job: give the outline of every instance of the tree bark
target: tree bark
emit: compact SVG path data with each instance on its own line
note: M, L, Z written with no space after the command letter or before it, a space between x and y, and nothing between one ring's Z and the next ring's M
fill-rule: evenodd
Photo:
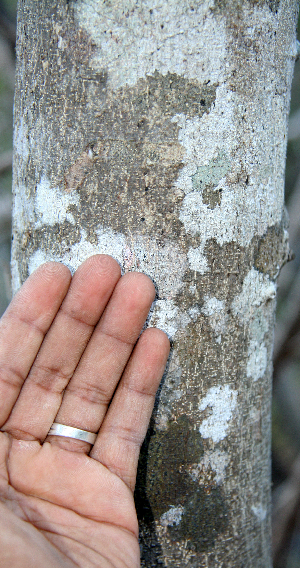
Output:
M289 252L283 202L287 122L296 40L297 0L195 0L127 0L19 1L18 16L14 151L14 197L12 271L14 292L35 268L47 259L60 260L74 271L85 258L97 252L112 254L120 263L124 272L138 269L152 277L158 294L148 322L165 330L172 340L172 352L141 456L136 498L141 530L142 566L147 567L270 568L270 415L272 354L276 277Z

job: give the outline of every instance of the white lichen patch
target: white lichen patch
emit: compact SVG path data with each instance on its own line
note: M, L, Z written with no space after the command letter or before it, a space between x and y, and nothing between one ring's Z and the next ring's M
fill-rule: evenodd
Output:
M220 180L224 178L225 172L229 171L232 167L231 151L236 145L236 128L234 119L235 103L235 95L223 83L216 90L216 98L209 112L200 117L188 118L183 114L178 114L173 117L172 121L177 123L179 127L178 140L185 150L185 154L184 161L185 165L180 172L176 186L186 193L190 193L196 186L199 191L201 184L195 183L195 176L200 170L202 174L201 180L206 184L210 183L215 187L219 184ZM216 170L216 164L219 160L222 155L222 167Z
M252 196L249 188L242 187L237 191L233 191L223 178L215 189L222 193L221 204L217 204L212 210L203 200L202 191L193 191L187 194L183 201L179 217L183 224L187 233L193 236L198 236L200 245L197 250L203 252L206 242L210 239L214 239L221 245L233 241L237 242L242 246L248 246L255 233L261 235L272 225L276 222L280 222L282 211L282 203L279 211L278 201L273 203L273 197L264 204L265 216L261 217L261 197L266 190L261 186L253 189ZM269 190L270 194L274 193L274 189L270 183ZM201 260L200 268L202 271L203 260Z
M15 259L11 259L11 272L12 286L12 290L14 294L18 291L22 284L21 279L21 277L19 269L19 264Z
M124 241L121 236L108 230L105 236L102 233L97 244L92 244L87 238L86 230L81 229L81 240L73 245L65 252L61 255L52 255L40 249L37 250L32 256L29 261L29 275L41 264L46 260L53 260L65 264L70 270L73 275L79 266L89 257L96 254L109 254L115 258L122 255L124 247Z
M185 510L184 506L178 505L180 506L173 506L167 511L161 515L160 520L160 524L163 526L178 526L180 523Z
M158 291L159 299L163 299L170 300L176 296L183 286L183 278L188 266L186 255L175 242L166 240L163 245L158 244L158 241L152 237L137 235L132 235L130 239L124 237L125 241L125 246L123 250L123 255L122 264L125 270L138 270L143 272L149 276L158 287Z
M171 299L167 300L159 300L155 301L153 309L151 316L149 320L149 325L157 327L163 330L167 334L170 339L174 337L177 331L184 329L191 321L191 319L188 314L180 310Z
M226 28L225 19L215 18L212 12L214 5L212 0L205 3L196 3L191 11L186 3L166 2L162 0L125 0L121 2L108 3L104 2L97 6L93 0L79 0L74 5L74 12L79 28L85 29L91 39L96 46L90 64L96 70L109 69L108 80L110 86L115 89L126 85L134 85L140 79L157 71L165 76L169 71L190 79L196 78L201 82L209 81L213 83L221 80L224 73L224 60L226 44L225 32ZM210 57L206 58L207 46L209 45Z
M267 368L268 362L268 352L264 341L265 335L268 331L268 320L267 316L268 302L276 297L276 284L270 280L269 276L259 273L256 269L252 268L245 277L241 293L235 298L232 304L232 313L237 316L242 324L248 328L249 343L248 346L247 377L252 377L254 381L262 378Z
M61 255L50 255L41 249L37 250L29 260L29 274L47 259L62 262L69 268L72 274L87 258L95 254L108 254L115 258L120 264L124 272L132 270L140 271L148 275L155 283L159 282L158 290L159 298L155 302L149 318L148 324L158 327L167 333L169 337L173 338L176 332L182 329L197 317L197 306L189 315L176 306L173 299L183 286L183 278L187 265L186 256L175 243L166 241L164 246L159 245L156 240L138 235L133 235L129 238L123 234L99 227L96 232L97 236L97 243L93 244L89 241L85 230L81 228L81 240L73 245Z
M260 378L262 378L266 370L268 362L268 354L267 349L264 342L260 344L257 340L252 339L249 343L248 352L247 373L247 377L252 377L255 382Z
M52 187L50 181L46 176L42 176L41 180L37 185L35 197L33 198L28 188L24 186L18 188L15 195L14 202L14 228L19 234L23 234L25 227L33 226L36 228L40 228L44 226L53 226L57 223L60 224L67 221L75 225L75 220L73 215L69 209L72 206L79 207L80 202L78 194L74 192L67 193L61 190L57 187Z
M203 254L203 250L204 246L199 246L201 247L192 248L192 247L188 250L187 257L189 262L189 266L191 270L193 270L202 274L209 271L207 260Z
M54 260L60 261L60 259L57 259L53 257L46 256L45 252L43 250L39 249L33 253L29 260L28 267L28 274L31 275L36 269L47 261L56 261Z
M30 192L26 186L20 186L15 194L14 198L13 207L13 232L17 231L16 232L20 234L24 234L24 229L30 226L34 223L34 202L30 196Z
M78 194L74 192L67 193L57 188L51 186L50 180L48 180L46 176L42 176L41 180L37 185L34 208L37 219L35 226L38 228L44 225L54 226L57 223L62 224L65 220L75 225L75 218L69 210L71 205L78 207L80 202Z
M182 279L187 267L187 263L185 255L180 249L177 244L171 241L166 241L164 246L160 246L155 239L132 234L130 238L121 233L116 232L107 228L99 227L96 230L97 240L97 244L93 244L88 240L86 231L81 228L81 240L70 247L69 251L57 258L57 260L65 263L70 269L73 274L80 264L90 256L94 254L108 254L114 257L120 264L124 272L132 270L142 271L151 277L155 283L158 278L158 271L161 284L159 291L159 296L170 300L179 292L183 285Z
M189 308L188 313L189 316L193 322L196 322L201 312L198 305L196 305Z
M251 506L251 510L257 519L261 522L262 522L265 520L267 513L267 509L260 503L256 504L258 505L253 505Z
M223 179L230 170L230 161L227 155L223 152L221 152L215 158L210 161L208 165L198 167L196 172L192 178L193 185L194 189L198 189L200 191L208 186L216 187L219 183L221 179Z
M221 245L234 241L243 246L248 246L255 234L263 235L268 227L280 222L282 214L282 185L274 178L268 153L260 147L256 147L261 137L269 144L270 137L266 141L264 131L258 131L252 145L248 144L245 156L239 158L240 149L237 145L238 137L236 130L240 103L239 96L233 92L224 83L216 89L216 99L209 112L200 117L188 118L182 114L172 117L179 127L178 141L185 148L184 165L175 184L176 188L185 193L179 217L183 224L187 233L198 238L198 247L189 250L190 268L201 273L208 271L204 251L207 240L214 239ZM209 185L215 194L220 193L220 202L211 207L203 193L205 185ZM239 182L242 177L240 170L241 160L247 163L247 184ZM255 131L259 128L259 123L252 126ZM282 124L282 117L278 115L278 120ZM248 120L253 120L253 113ZM254 151L253 144L257 144Z
M249 416L250 420L253 424L261 421L261 410L260 410L256 408L251 408L250 413L249 411Z
M217 449L212 451L207 451L204 456L199 463L194 465L190 472L192 479L200 483L205 483L208 476L212 473L212 481L217 484L219 484L223 482L225 478L225 474L226 468L229 462L229 458L227 453L223 451Z
M235 298L232 304L232 310L234 314L240 318L243 322L251 320L256 312L258 307L263 305L270 300L273 300L276 296L276 284L270 280L269 276L259 272L253 267L247 274L243 282L242 292Z
M22 115L20 118L19 124L15 127L14 132L14 151L19 157L23 159L24 163L28 159L29 155L28 131L28 126L24 117Z
M226 331L227 317L228 317L225 308L225 303L222 301L214 297L204 296L204 303L201 311L209 320L210 325L218 337Z
M200 426L199 431L204 438L210 438L215 444L225 438L235 409L237 404L237 398L238 392L230 387L227 383L226 385L211 387L204 398L200 401L199 408L200 412L205 411L208 407L211 411L211 414L203 420Z

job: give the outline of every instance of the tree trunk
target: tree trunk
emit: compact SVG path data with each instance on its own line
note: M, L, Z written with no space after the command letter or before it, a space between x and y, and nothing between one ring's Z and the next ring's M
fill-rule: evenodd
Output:
M293 66L296 53L297 0L168 0L80 0L74 1L20 0L18 16L18 61L15 104L13 247L12 259L14 291L37 266L49 258L62 261L74 271L85 258L97 252L112 254L125 271L140 270L151 276L157 288L157 298L148 322L165 330L172 339L172 354L158 396L150 430L142 450L136 496L141 532L142 567L270 568L270 416L272 349L277 274L288 253L286 222L283 210L283 196L287 122Z

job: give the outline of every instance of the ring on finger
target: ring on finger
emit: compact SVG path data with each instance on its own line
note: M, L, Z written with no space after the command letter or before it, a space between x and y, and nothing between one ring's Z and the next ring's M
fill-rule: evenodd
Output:
M80 429L65 425L54 422L49 430L48 435L62 436L71 438L76 439L87 442L93 446L98 434Z

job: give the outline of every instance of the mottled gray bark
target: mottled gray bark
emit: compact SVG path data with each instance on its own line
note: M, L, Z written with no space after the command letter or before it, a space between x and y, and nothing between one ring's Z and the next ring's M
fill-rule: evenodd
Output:
M206 0L191 2L184 0L82 0L74 1L20 0L18 20L18 61L15 106L13 250L12 263L14 291L34 268L47 259L61 260L73 270L88 256L96 252L112 254L125 270L142 270L154 280L158 294L149 322L164 329L172 339L172 355L157 400L151 427L143 448L136 494L141 530L142 564L146 567L270 568L270 427L271 363L277 274L288 253L287 234L283 211L283 195L287 121L293 66L296 50L297 0Z

